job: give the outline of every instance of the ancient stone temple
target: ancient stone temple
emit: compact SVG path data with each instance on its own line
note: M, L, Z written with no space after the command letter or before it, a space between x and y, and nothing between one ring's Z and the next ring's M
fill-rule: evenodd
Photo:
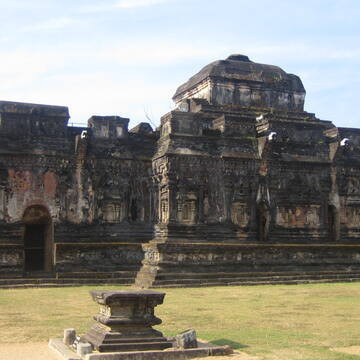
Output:
M272 275L302 279L311 278L327 279L360 277L360 129L339 128L329 121L320 120L313 114L304 111L305 90L299 77L287 73L278 67L254 63L245 55L231 55L225 60L216 61L208 65L178 88L173 98L177 108L162 117L160 126L155 130L145 122L128 131L128 119L115 116L92 116L87 127L71 127L67 125L69 113L66 107L29 104L0 101L0 278L45 275L64 282L76 279L135 283L140 286L233 283Z

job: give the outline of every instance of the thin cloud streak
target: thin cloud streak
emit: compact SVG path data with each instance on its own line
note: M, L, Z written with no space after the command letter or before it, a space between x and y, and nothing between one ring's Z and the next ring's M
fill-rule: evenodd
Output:
M114 7L123 8L129 8L140 7L156 5L162 3L169 2L169 0L123 0L113 4L116 6Z
M71 25L79 24L81 22L80 21L73 18L67 17L62 17L60 18L55 18L42 22L28 26L23 28L23 30L28 31L36 31L53 30L57 30L65 28Z
M120 1L114 2L110 4L88 6L82 7L80 11L84 13L89 13L104 12L111 11L117 9L128 9L141 7L145 7L166 3L173 1L174 0L122 0Z
M191 61L203 65L215 60L221 59L231 53L233 49L218 45L201 47L178 42L175 47L171 42L151 40L145 41L140 39L118 44L105 44L94 53L92 46L76 47L70 44L59 47L50 46L37 51L30 48L17 49L16 51L0 51L1 63L0 73L2 80L0 87L3 92L7 89L14 87L61 72L66 76L74 73L81 74L86 70L83 65L88 63L88 59L92 60L88 67L92 72L107 69L106 73L127 74L130 68L138 67L141 73L146 69L171 68L187 64ZM327 89L332 89L354 84L357 74L344 72L338 73L329 72L326 68L321 68L321 80L317 75L316 68L325 64L330 64L334 61L356 59L360 58L360 50L356 49L350 50L335 48L318 48L308 45L293 46L286 44L272 46L244 46L247 50L243 52L253 61L277 64L289 72L286 64L297 62L311 64L311 68L301 74L299 70L294 72L301 76L305 83L310 84L314 91L321 91ZM194 67L193 72L199 71L200 67ZM186 74L183 81L187 80Z
M302 61L311 62L322 62L332 60L347 60L358 59L360 56L360 49L354 49L350 50L347 48L342 49L337 46L335 47L324 47L311 44L293 44L286 43L272 46L254 46L250 45L246 47L247 54L253 55L264 56L275 58L290 60L294 60L298 59Z

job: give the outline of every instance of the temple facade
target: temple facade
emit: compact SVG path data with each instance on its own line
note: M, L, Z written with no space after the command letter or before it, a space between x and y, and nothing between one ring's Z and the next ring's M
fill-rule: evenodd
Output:
M49 277L59 282L106 280L119 283L135 283L141 287L160 286L181 286L201 284L234 284L270 276L323 279L360 276L360 129L336 127L332 122L318 119L315 115L304 111L305 91L300 78L274 66L255 63L243 55L231 55L225 60L212 62L178 88L173 98L177 109L163 116L159 128L153 129L146 122L128 130L129 119L116 116L92 116L87 127L68 127L69 111L64 107L0 101L0 279L22 279L28 277Z

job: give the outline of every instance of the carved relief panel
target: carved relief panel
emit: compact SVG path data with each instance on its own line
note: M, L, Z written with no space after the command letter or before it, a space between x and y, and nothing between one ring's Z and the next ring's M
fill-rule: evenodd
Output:
M320 227L321 223L320 218L320 205L305 205L303 206L295 206L289 207L285 206L281 206L277 208L277 212L276 223L281 226L293 228L304 227L312 228L316 228Z
M348 177L347 181L346 190L347 195L356 195L360 194L360 179L356 177Z
M360 207L356 206L348 206L344 209L343 209L341 218L341 222L346 224L346 226L351 228L360 227Z

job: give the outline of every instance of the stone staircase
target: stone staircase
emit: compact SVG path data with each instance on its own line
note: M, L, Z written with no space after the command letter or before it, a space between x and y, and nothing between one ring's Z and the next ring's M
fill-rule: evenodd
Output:
M230 286L253 285L299 284L320 283L349 282L353 282L360 281L360 270L355 271L331 271L285 272L273 272L225 273L166 273L157 274L156 279L150 287L155 288L193 287L216 286ZM137 278L136 285L141 287L141 283Z
M103 272L84 272L62 273L54 276L45 273L43 274L35 274L24 277L14 277L0 278L0 288L18 288L41 287L64 287L68 286L91 285L129 285L133 284L137 273L136 271L118 271L113 273Z
M354 271L312 271L302 272L298 271L288 272L238 272L232 273L228 272L204 273L170 273L170 272L158 274L151 288L173 288L190 287L223 286L258 285L295 284L327 283L344 282L355 282L360 281L360 270ZM9 288L54 287L65 287L87 285L118 285L125 286L136 285L141 288L141 283L135 281L137 271L119 271L110 274L108 273L95 272L63 273L58 276L51 276L48 274L35 274L37 276L0 278L0 288L4 289Z

